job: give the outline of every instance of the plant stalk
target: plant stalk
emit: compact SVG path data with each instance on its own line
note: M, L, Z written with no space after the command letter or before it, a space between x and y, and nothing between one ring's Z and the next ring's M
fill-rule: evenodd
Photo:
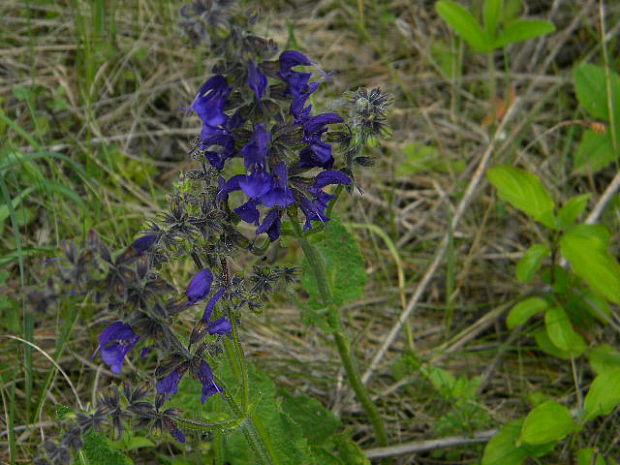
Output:
M362 382L358 366L343 328L341 315L339 310L334 304L324 265L316 250L308 241L300 229L299 225L293 218L291 222L297 234L301 247L313 273L322 302L328 310L327 314L328 322L333 334L335 343L349 382L351 386L373 426L377 439L377 443L381 446L387 446L388 439L384 423L375 404L372 400L365 386Z

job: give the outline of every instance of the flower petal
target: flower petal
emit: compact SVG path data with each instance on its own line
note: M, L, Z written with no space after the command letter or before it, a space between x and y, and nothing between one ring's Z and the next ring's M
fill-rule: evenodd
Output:
M217 302L221 299L227 289L222 288L215 293L209 301L205 307L202 319L203 321L208 322L214 309Z
M206 297L210 291L213 278L212 272L208 269L203 269L193 277L186 291L186 295L188 299L188 304L192 305Z
M280 235L281 231L281 218L282 212L277 209L272 209L266 216L261 225L257 228L256 233L258 235L266 232L272 241L277 240Z

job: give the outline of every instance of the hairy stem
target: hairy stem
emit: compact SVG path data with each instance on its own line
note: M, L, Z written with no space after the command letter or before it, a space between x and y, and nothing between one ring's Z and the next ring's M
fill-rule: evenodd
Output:
M293 219L292 223L306 258L314 275L322 302L328 310L327 316L329 326L332 331L335 343L349 382L351 386L373 426L379 445L385 446L389 443L383 420L380 415L365 386L362 382L358 366L351 349L350 344L344 332L340 311L334 304L324 265L316 250L307 240L296 221Z

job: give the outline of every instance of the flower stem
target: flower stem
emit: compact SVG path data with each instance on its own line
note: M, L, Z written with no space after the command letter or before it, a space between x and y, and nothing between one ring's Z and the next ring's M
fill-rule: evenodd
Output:
M388 446L388 439L384 423L361 378L357 362L354 357L349 341L344 332L340 311L334 304L332 294L327 279L325 267L316 249L307 240L296 221L292 219L292 223L305 256L314 275L322 302L328 310L327 315L329 326L333 333L335 343L349 382L356 395L373 426L378 444L382 446Z

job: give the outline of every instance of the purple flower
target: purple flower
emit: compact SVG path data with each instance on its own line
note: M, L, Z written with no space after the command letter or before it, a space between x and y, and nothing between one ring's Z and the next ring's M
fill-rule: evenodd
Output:
M170 432L171 435L178 441L182 443L185 443L186 439L183 433L178 427L174 427Z
M221 75L214 75L201 86L193 102L191 107L199 116L202 120L206 128L206 132L224 124L227 119L224 109L227 98L232 90L227 84L226 79Z
M257 207L261 201L258 199L250 199L249 201L234 209L239 216L242 220L248 223L258 225L260 213Z
M334 161L332 154L332 148L330 144L317 139L299 152L300 158L300 166L305 168L320 167L327 169L332 168Z
M166 396L168 399L178 392L178 386L187 368L186 368L179 370L178 368L173 370L173 371L163 378L157 381L157 392Z
M249 175L242 176L238 182L240 188L248 197L253 198L261 197L268 192L272 188L273 180L272 176L261 170L257 170L257 171Z
M228 334L232 329L231 323L224 317L214 321L211 321L211 316L216 304L222 297L225 293L226 289L223 288L214 294L206 306L202 319L202 321L206 323L206 332L213 335L215 334L222 335Z
M253 90L255 95L257 99L261 99L265 92L267 85L267 78L259 69L254 61L250 61L248 64L248 83L249 87Z
M313 63L307 57L298 51L289 50L281 53L279 58L280 68L279 77L287 83L287 93L295 97L301 96L308 88L308 83L312 73L305 73L293 71L291 68L302 65L310 65Z
M258 235L263 233L267 233L270 239L274 241L278 239L281 233L281 221L282 211L276 209L272 209L266 216L261 225L257 228L256 233Z
M134 333L130 325L118 321L107 327L99 336L99 345L98 350L101 350L101 356L103 361L110 366L111 371L117 374L121 373L124 358L127 353L139 340L139 336Z
M193 277L186 291L186 295L188 299L188 305L192 305L206 297L210 291L213 279L213 273L208 269L203 269Z
M266 157L269 151L269 147L271 142L271 133L265 129L261 123L254 126L254 130L251 141L242 148L241 153L245 160L245 166L247 170L252 170L258 167L264 167Z
M275 182L269 191L262 195L260 199L262 203L268 207L286 207L294 203L295 200L288 185L288 171L285 162L280 162L273 170Z
M211 368L208 363L203 360L201 360L197 371L195 375L202 384L202 390L201 403L205 403L207 397L211 396L223 391L223 388L216 384L213 378L213 374Z
M158 234L153 234L149 235L143 236L136 240L130 245L134 250L140 254L146 251L156 242L158 238Z

